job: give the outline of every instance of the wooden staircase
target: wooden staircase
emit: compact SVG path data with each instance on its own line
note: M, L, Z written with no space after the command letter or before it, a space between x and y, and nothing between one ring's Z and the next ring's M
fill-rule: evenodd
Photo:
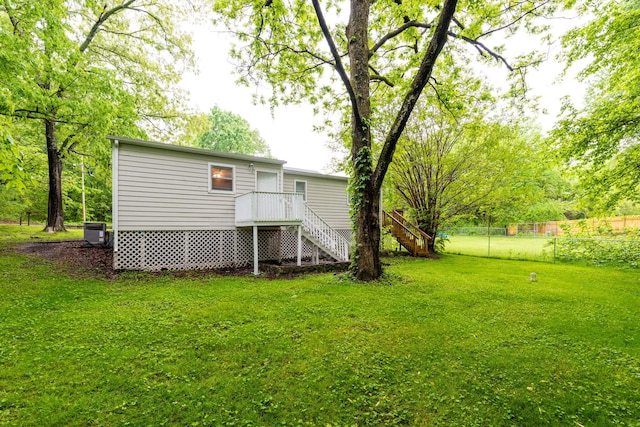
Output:
M383 211L383 226L390 226L392 236L406 249L415 257L424 257L429 255L428 245L428 241L432 238L405 218L400 211L395 210L390 212Z

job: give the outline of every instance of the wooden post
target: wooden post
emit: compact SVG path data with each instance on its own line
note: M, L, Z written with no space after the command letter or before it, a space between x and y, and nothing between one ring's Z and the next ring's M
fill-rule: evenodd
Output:
M491 217L489 213L488 218L488 224L487 228L488 232L488 257L492 256L491 255Z
M87 222L86 221L86 211L85 190L85 167L84 162L83 164L84 159L82 159L81 168L81 189L82 211L82 215L83 223Z

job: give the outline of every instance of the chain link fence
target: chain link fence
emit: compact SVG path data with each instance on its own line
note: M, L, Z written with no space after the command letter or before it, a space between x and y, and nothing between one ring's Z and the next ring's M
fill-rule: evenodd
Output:
M555 262L584 262L596 265L612 265L636 268L640 266L640 240L624 239L579 238L547 237L510 237L492 233L488 235L485 227L485 235L475 235L447 234L446 238L445 253L521 260Z

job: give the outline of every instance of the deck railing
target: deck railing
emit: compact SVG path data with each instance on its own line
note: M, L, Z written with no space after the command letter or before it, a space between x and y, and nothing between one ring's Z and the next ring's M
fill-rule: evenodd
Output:
M396 211L390 212L383 212L383 226L391 226L391 233L398 241L405 248L414 256L424 256L428 254L428 241L431 237L406 219L402 214Z
M305 203L304 208L303 231L313 239L325 250L329 251L331 255L337 257L341 261L349 261L349 256L350 242L328 224Z
M236 205L235 220L236 226L255 226L302 225L302 231L308 239L332 256L342 261L347 261L349 257L350 242L335 230L310 208L304 201L302 193L251 192L236 197Z
M303 195L299 193L254 192L251 192L246 194L236 197L236 208L235 213L236 225L249 225L254 224L258 225L262 223L285 224L300 223L303 218Z

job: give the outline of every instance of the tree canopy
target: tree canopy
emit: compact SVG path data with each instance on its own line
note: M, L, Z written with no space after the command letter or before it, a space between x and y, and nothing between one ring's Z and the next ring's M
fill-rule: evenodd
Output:
M273 103L310 101L320 109L348 111L351 124L350 144L352 213L356 238L354 265L356 277L363 280L377 279L382 272L379 256L380 231L378 214L380 190L400 137L420 96L425 89L438 92L438 73L452 73L472 62L498 63L516 72L537 59L530 55L507 60L500 49L489 46L489 39L500 32L512 32L520 28L535 32L541 29L535 25L536 18L550 14L565 2L547 0L519 2L496 0L483 2L460 0L431 1L405 0L350 0L347 10L342 10L343 2L269 0L265 2L251 2L240 0L221 0L214 3L219 20L237 36L238 46L231 52L240 65L241 81L245 83L266 81L274 91L269 100ZM374 149L372 129L379 122L378 111L389 103L398 107L382 134L378 151ZM325 67L332 71L328 75L324 74Z
M553 137L558 143L565 159L582 170L580 176L583 187L593 202L606 206L611 206L625 199L640 200L640 86L640 58L637 54L640 49L640 3L636 0L612 0L604 2L593 2L593 19L586 24L569 32L564 38L565 56L568 66L586 64L577 77L588 85L584 107L577 106L568 101L564 104L564 113L555 130Z
M178 81L181 71L191 65L191 53L188 48L189 39L178 30L177 23L182 20L189 9L189 3L163 1L151 3L135 0L108 0L104 2L73 2L62 0L3 1L0 6L0 115L11 118L14 123L32 122L33 127L39 129L39 140L46 144L49 188L47 231L64 230L62 172L66 159L75 152L97 157L108 155L108 147L104 137L108 132L142 137L168 131L163 126L180 116L177 106L180 98L172 89Z
M223 110L215 105L206 119L207 127L197 140L195 144L199 147L219 151L267 157L271 156L269 147L257 130L251 128L249 123L242 117L232 112Z

